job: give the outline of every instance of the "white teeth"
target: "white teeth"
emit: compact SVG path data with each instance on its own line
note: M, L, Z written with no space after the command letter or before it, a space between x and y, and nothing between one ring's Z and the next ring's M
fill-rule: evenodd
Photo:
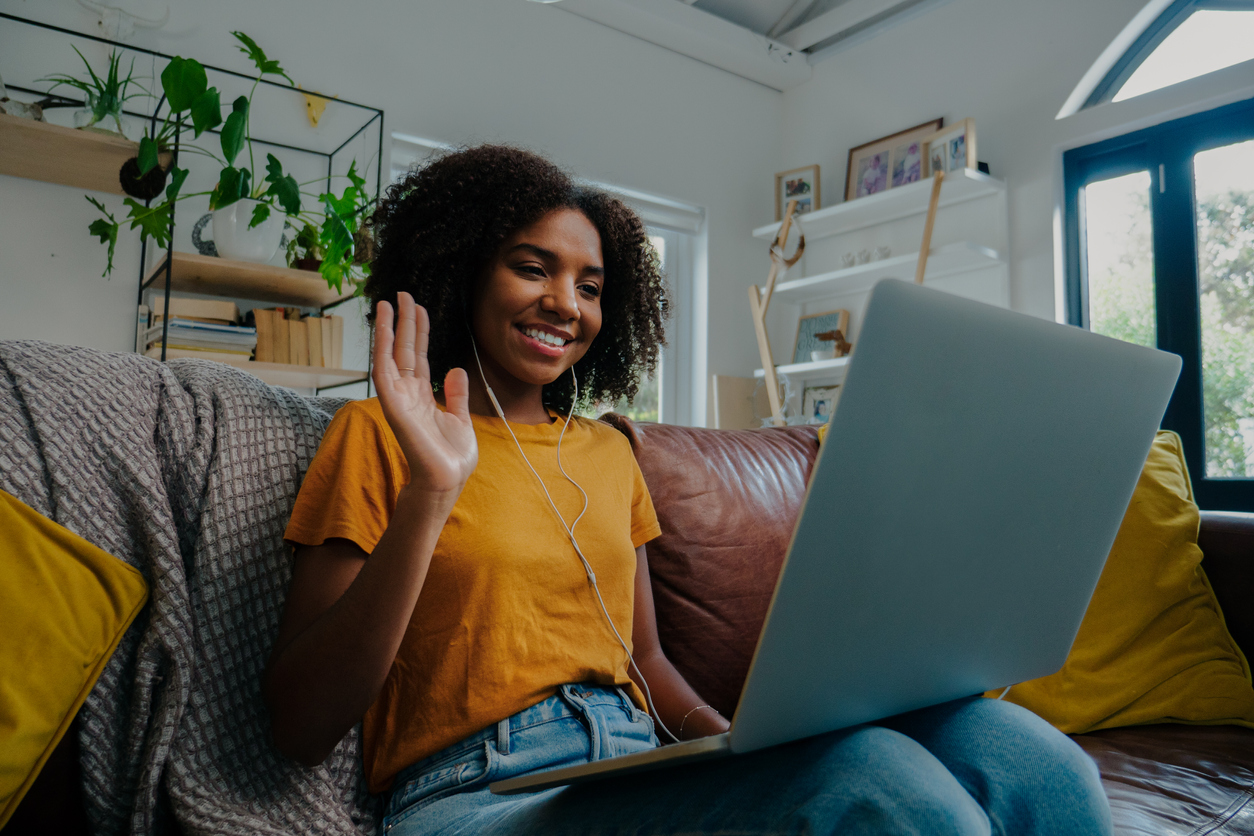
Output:
M536 329L526 329L524 333L536 339L559 347L565 344L567 340Z

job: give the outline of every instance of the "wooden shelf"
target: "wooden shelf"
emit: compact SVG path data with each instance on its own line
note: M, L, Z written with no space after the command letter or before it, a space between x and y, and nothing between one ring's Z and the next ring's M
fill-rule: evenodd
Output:
M240 368L259 378L268 384L292 388L324 388L367 380L367 372L363 371L260 362L253 361L242 355L238 360L226 360L217 355L209 362L220 362ZM201 352L171 348L167 348L166 360L185 358L210 360Z
M328 286L319 273L180 252L173 252L171 291L233 297L303 307L322 307L350 298L352 294L340 294ZM145 277L144 286L160 292L164 287L165 255Z
M932 184L930 179L891 189L883 192L798 216L807 239L811 241L838 234L846 233L927 212ZM944 207L1004 192L1006 184L972 168L946 175L942 186L939 206ZM753 237L772 242L778 231L780 222L754 229Z
M802 277L777 284L772 298L790 304L799 304L843 293L850 293L868 290L881 279L890 278L913 281L918 259L918 252L811 276ZM1004 263L1001 256L994 250L969 242L963 241L931 249L924 281L925 285L948 276L975 271Z
M126 160L137 155L138 144L123 138L0 114L0 173L91 190L123 195L118 171Z
M796 377L807 378L825 377L832 376L843 378L851 358L847 356L835 359L775 366L776 372ZM764 369L758 369L754 371L754 378L764 378Z

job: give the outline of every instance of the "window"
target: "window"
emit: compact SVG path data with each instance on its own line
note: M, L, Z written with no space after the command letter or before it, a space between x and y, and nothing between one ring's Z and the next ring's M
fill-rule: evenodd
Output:
M1112 101L1119 102L1254 59L1254 0L1150 0L1091 67L1056 117L1061 119L1085 108Z
M1182 435L1199 506L1213 509L1254 510L1254 102L1243 102L1064 153L1068 320L1096 332L1177 353L1184 359L1184 368L1163 423Z

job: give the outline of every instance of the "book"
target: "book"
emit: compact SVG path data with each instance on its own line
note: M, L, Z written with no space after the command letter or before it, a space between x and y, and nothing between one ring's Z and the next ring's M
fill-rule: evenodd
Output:
M259 362L273 362L274 340L273 331L274 327L273 320L273 311L265 309L254 309L253 312L257 337L255 359Z
M201 323L188 323L178 320L171 320L167 329L160 323L149 328L144 336L148 342L165 340L169 344L180 342L210 347L216 346L229 350L251 350L255 347L257 339L255 329L236 326L214 326Z
M343 368L343 359L342 355L343 341L343 318L338 315L331 316L332 326L332 336L331 340L332 348L332 368Z
M271 312L272 316L272 323L275 327L273 331L273 363L291 364L290 329L290 322L283 314L281 308Z
M308 329L301 320L289 318L287 322L289 329L289 364L309 366Z
M324 316L319 319L319 324L321 331L321 336L323 356L323 366L329 368L338 368L335 364L334 357L332 334L332 320L330 316Z
M321 367L325 366L323 359L321 317L305 317L302 321L302 325L305 326L309 358L309 365L313 367Z
M215 320L225 322L237 322L240 317L238 307L235 302L226 300L171 297L169 301L170 317L178 317ZM157 318L163 316L165 308L164 297L153 298L152 311Z
M243 366L251 361L247 354L240 354L174 347L167 345L166 350L166 359L186 358L205 359L237 366ZM161 360L161 348L159 344L148 349L144 352L145 356L155 359Z
M225 345L212 341L205 341L186 338L181 336L177 338L169 338L166 342L167 347L191 348L252 356L252 347ZM155 339L150 339L147 344L148 349L155 346L159 349L162 343L159 333Z

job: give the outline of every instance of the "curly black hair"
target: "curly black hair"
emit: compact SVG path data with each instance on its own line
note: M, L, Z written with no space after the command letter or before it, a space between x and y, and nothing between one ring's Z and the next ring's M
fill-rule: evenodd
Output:
M508 235L555 210L569 208L582 212L599 232L605 276L601 302L603 327L577 366L580 406L634 398L642 376L653 371L665 340L666 288L659 260L637 215L622 202L604 192L578 185L561 169L532 152L509 146L486 145L450 152L415 170L390 187L370 221L377 243L364 293L370 302L369 322L373 322L378 303L385 300L395 306L398 293L405 290L427 309L432 324L428 355L432 382L438 391L448 370L463 363L472 351L468 320L474 290ZM544 405L563 410L571 407L572 377L564 375L544 388Z

